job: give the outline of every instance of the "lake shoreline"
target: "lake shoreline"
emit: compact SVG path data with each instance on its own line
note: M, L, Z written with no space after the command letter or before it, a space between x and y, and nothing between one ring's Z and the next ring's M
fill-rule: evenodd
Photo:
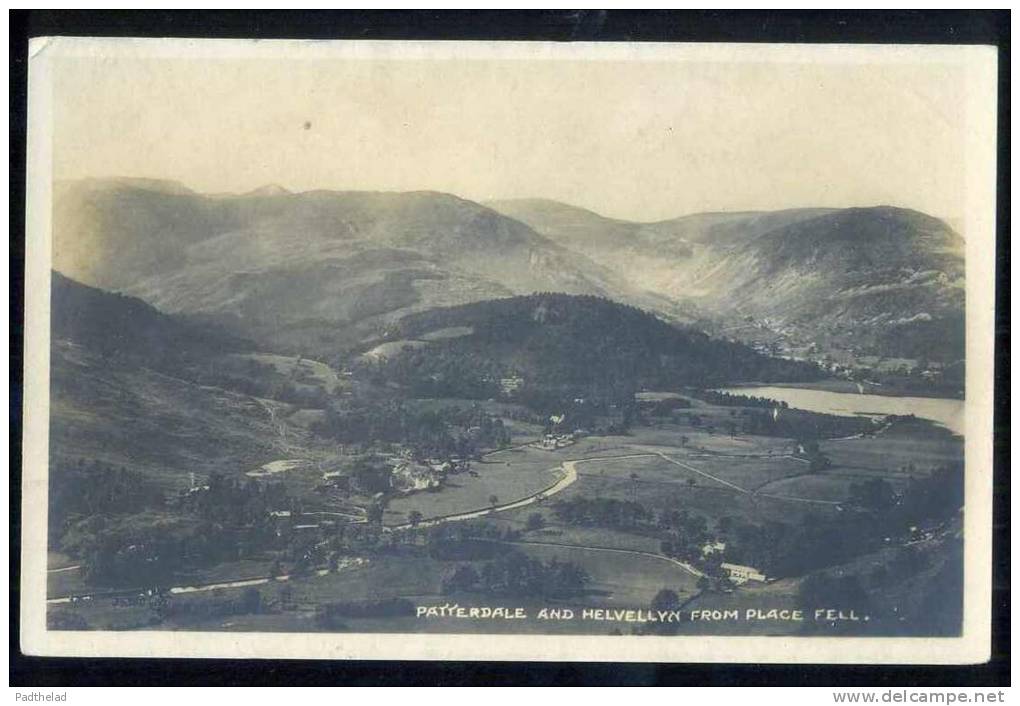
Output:
M817 413L841 416L912 416L932 422L959 436L964 436L964 401L950 398L922 397L910 395L883 395L857 392L856 383L853 390L843 392L797 386L771 385L755 386L746 384L714 388L718 392L770 399L787 404L791 408Z
M839 379L825 379L820 381L776 383L753 381L729 384L724 387L732 389L747 387L752 388L770 387L811 390L839 393L858 393L857 382ZM866 395L901 398L908 397L965 401L965 394L954 394L948 390L898 389L872 383L861 383Z

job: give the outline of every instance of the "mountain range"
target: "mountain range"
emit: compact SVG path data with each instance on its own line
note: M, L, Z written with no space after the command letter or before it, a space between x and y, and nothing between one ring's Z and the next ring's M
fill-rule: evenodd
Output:
M174 183L117 179L81 181L57 184L54 211L54 268L85 284L138 296L166 313L196 314L232 327L272 348L321 350L368 336L390 319L410 311L536 291L554 291L605 296L652 306L668 306L668 302L636 290L610 271L534 232L530 227L473 202L443 193L310 192L294 194L278 188L266 188L240 195L200 195Z
M964 240L942 221L913 210L890 207L831 209L801 209L767 212L709 213L650 223L636 223L606 218L586 210L551 201L530 199L492 202L487 205L525 223L553 241L582 253L634 284L697 307L710 321L705 328L747 340L780 340L786 349L815 348L858 355L901 356L950 362L963 359Z
M621 221L558 202L534 199L480 204L448 194L314 191L295 194L275 185L244 194L202 195L174 182L130 179L92 179L56 184L54 207L54 268L86 284L139 297L164 312L203 319L271 350L319 354L379 339L402 318L414 312L536 292L556 292L603 297L654 312L671 321L694 322L714 334L772 345L773 350L911 356L947 361L963 358L963 239L942 222L918 212L889 207L700 214L652 223Z

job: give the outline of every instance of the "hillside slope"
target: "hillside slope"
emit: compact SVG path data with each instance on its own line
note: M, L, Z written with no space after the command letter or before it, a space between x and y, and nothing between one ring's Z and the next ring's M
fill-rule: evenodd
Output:
M106 360L137 364L156 369L173 369L205 357L251 349L251 344L214 328L166 315L139 299L89 287L53 271L51 279L51 336L53 341L65 341L86 347Z
M700 332L673 325L641 310L596 297L543 294L488 301L414 314L403 319L388 337L392 344L385 354L373 356L385 371L384 377L420 388L415 393L422 396L496 396L503 376L519 376L534 394L568 391L572 395L630 400L637 389L672 389L687 385L701 386L755 380L776 382L814 380L822 373L813 365L763 356L741 344L713 339Z
M55 468L77 463L80 458L137 470L173 492L187 487L189 472L203 477L213 471L240 473L273 458L276 430L269 408L277 403L217 387L198 384L194 376L224 354L247 349L249 344L215 330L162 313L138 299L89 287L54 273L51 281L50 430L50 464Z
M336 336L357 338L392 316L412 310L535 291L557 291L639 299L644 295L605 268L535 233L530 227L472 202L442 193L311 192L295 194L271 187L240 195L203 196L171 183L118 179L58 183L54 211L54 260L56 269L87 284L135 295L166 312L204 315L280 349L325 348L336 344Z
M725 323L720 329L747 340L779 336L788 350L818 345L828 352L925 358L949 363L963 358L963 240L944 223L924 214L900 208L805 209L771 212L701 214L655 223L634 223L604 218L589 211L549 201L527 200L490 203L561 244L575 248L636 284L679 301L690 301Z

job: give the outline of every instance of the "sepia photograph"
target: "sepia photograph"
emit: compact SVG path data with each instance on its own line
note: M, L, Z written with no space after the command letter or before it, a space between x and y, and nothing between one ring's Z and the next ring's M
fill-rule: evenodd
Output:
M21 648L36 655L767 662L974 663L988 658L990 625L996 114L996 50L971 46L99 39L33 38L29 62Z

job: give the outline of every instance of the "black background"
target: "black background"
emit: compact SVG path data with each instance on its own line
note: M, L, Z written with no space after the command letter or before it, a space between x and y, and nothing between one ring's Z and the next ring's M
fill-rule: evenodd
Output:
M918 686L996 686L1009 684L1009 232L1009 11L352 11L32 11L10 11L10 298L11 302L10 407L11 422L10 481L10 682L11 686L188 685L712 685ZM630 664L564 663L193 660L169 659L77 659L25 657L19 648L21 418L26 104L28 38L47 35L172 37L608 41L977 44L997 45L999 58L998 231L997 247L993 633L992 658L987 664L956 667L899 666Z

